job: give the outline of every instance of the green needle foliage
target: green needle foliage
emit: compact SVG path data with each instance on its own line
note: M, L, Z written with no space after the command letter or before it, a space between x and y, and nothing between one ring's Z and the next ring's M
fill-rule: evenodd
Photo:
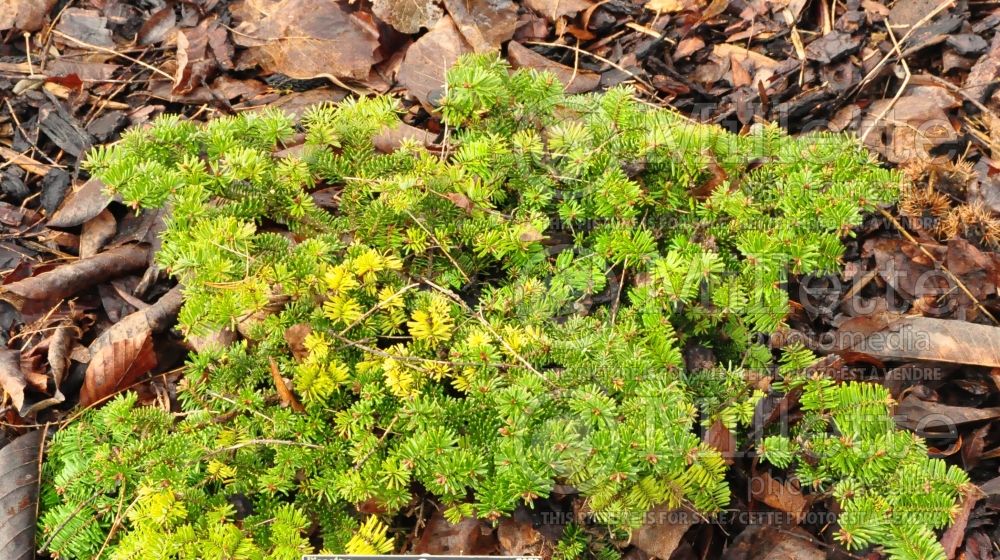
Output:
M911 433L897 430L890 412L893 402L886 388L876 384L854 382L837 385L829 378L814 376L792 380L787 386L802 388L801 404L805 415L793 437L769 436L758 445L760 456L777 467L784 468L794 465L796 475L806 486L833 494L840 506L838 540L849 549L863 549L875 544L882 545L891 558L905 559L944 560L946 554L933 531L950 526L959 508L959 501L971 488L967 473L957 466L947 466L942 460L928 458L925 441Z
M770 126L741 137L644 104L623 87L600 95L568 96L552 74L510 69L494 57L468 57L450 71L440 114L448 132L432 149L408 139L391 151L376 149L375 137L399 124L400 105L388 96L317 107L298 125L277 110L215 119L202 125L167 116L91 153L88 169L135 208L170 208L158 262L181 282L186 300L178 322L191 336L238 328L242 341L192 354L180 392L181 412L135 408L135 397L122 397L56 434L46 468L41 528L49 550L63 558L290 559L310 550L382 554L397 546L387 529L395 516L428 498L441 505L451 521L469 515L493 521L549 495L556 483L576 487L596 523L626 535L655 504L686 505L712 515L730 502L724 459L696 435L695 423L721 420L734 430L750 421L759 394L746 387L745 368L770 366L773 354L754 337L780 326L787 311L787 277L837 271L843 236L860 223L864 212L894 198L900 180L847 137L821 134L792 139ZM728 366L718 371L685 372L681 349L695 343L712 347ZM559 547L564 559L584 554L582 527L575 527ZM298 399L280 398L271 371L272 360ZM312 193L322 189L336 204L320 207ZM854 543L889 541L855 532ZM302 147L287 147L297 133L305 135Z

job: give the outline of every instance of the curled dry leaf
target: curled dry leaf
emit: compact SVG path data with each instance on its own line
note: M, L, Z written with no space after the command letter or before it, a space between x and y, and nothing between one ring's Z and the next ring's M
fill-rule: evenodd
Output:
M421 28L430 28L442 17L443 13L436 0L372 0L372 10L377 17L402 33L411 34L419 32Z
M66 298L107 280L146 268L148 256L148 247L132 244L120 246L88 258L80 259L40 274L0 287L0 300L7 301L21 312L27 307L34 308L43 308L56 301Z
M150 307L128 315L99 336L90 346L91 358L80 393L80 406L92 405L128 387L158 364L153 342L153 335L166 329L171 325L182 304L181 288L175 287Z
M515 41L511 41L508 45L508 54L511 65L515 68L528 68L552 72L566 88L567 93L575 94L593 91L600 83L600 74L588 70L576 69L553 61L537 53Z
M228 40L227 32L214 16L203 20L197 27L182 30L177 36L177 64L172 93L180 95L188 93L210 81L221 70L228 70L233 68L232 58L234 51L232 44Z
M374 54L379 45L379 33L373 21L361 12L350 12L342 3L325 0L243 0L230 7L235 21L239 23L233 36L235 44L248 48L239 59L239 67L244 68L259 66L267 73L280 73L296 79L305 79L327 76L338 78L364 79L368 76L372 66L380 60Z
M96 255L115 234L117 230L117 223L113 215L109 210L105 209L95 217L85 223L83 226L80 238L79 255L82 258L86 258Z
M425 106L430 106L430 95L443 87L446 72L462 55L472 51L450 16L444 15L430 31L418 39L407 51L397 77L398 82Z
M274 359L269 356L269 364L270 372L280 400L284 405L289 407L293 410L301 413L306 411L305 407L297 399L286 381L282 376Z
M14 406L23 417L25 391L27 387L27 383L20 366L20 359L19 352L5 348L0 350L0 385L6 393Z
M45 430L35 430L17 438L0 450L0 558L7 560L35 560L35 535L39 481L39 463Z

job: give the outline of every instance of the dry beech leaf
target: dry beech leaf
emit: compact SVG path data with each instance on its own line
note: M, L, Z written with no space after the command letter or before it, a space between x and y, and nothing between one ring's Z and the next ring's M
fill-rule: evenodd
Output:
M463 55L472 51L450 16L444 15L429 32L422 36L408 48L397 77L399 83L424 105L430 105L429 99L432 92L443 89L446 71Z
M182 295L179 287L175 287L148 308L128 315L99 336L90 346L91 358L80 393L80 406L88 406L127 388L158 364L153 342L153 335L168 328L182 305Z
M66 298L102 282L148 267L148 247L133 244L117 247L89 258L84 258L57 267L49 271L0 287L0 299L8 302L21 312L29 302L31 307L44 307L53 302Z
M305 79L328 76L336 78L366 79L372 66L379 61L375 54L379 44L379 33L372 19L362 12L351 12L343 4L326 0L244 0L233 5L230 9L238 25L232 39L236 44L248 48L240 57L239 67L244 68L260 66L265 73L280 73L296 79Z
M436 0L372 0L372 11L380 19L402 33L411 34L419 32L421 28L430 28L442 17L443 12Z
M284 338L290 349L294 358L300 362L308 357L309 352L305 345L305 339L312 331L311 325L304 323L300 323L287 328L284 334Z

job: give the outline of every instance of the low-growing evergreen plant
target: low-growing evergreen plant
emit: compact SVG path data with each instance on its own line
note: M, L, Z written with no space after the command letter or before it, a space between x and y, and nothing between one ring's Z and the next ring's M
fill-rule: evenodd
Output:
M759 393L745 383L746 369L771 367L775 356L756 336L778 328L788 311L788 276L837 272L844 237L877 205L894 199L900 180L847 137L818 134L793 139L771 126L740 136L640 102L628 88L570 97L552 74L510 69L495 57L472 56L450 70L438 114L446 131L433 147L407 140L393 150L378 150L374 138L399 124L400 105L392 96L353 100L312 109L299 124L273 110L195 123L167 115L90 154L87 168L130 206L171 209L157 261L182 284L185 298L179 327L190 336L231 328L245 335L238 343L192 354L179 392L180 412L140 407L126 394L57 433L44 472L41 541L59 558L292 559L313 551L387 553L401 545L387 527L421 500L433 500L453 522L467 515L493 521L549 495L557 483L578 490L594 522L626 536L653 506L690 507L709 516L730 503L724 458L696 434L695 425L720 420L733 430L750 422ZM927 460L922 441L883 422L851 421L851 399L862 399L883 414L889 401L877 389L810 380L805 395L840 395L806 407L812 418L794 439L769 437L762 443L764 458L834 492L845 509L841 539L851 547L881 544L897 558L923 558L938 551L929 531L946 525L964 478ZM933 513L904 515L876 479L891 470L931 476ZM682 350L689 343L710 346L726 366L710 372L685 371ZM572 524L557 549L561 559L594 554L587 532ZM271 367L288 379L296 401L278 395ZM810 365L811 354L788 352L784 370ZM917 501L929 495L902 482L896 489ZM321 208L312 194L322 188L336 203ZM881 514L882 525L858 524L861 515ZM807 449L841 450L813 461ZM301 148L287 149L297 132L305 134ZM893 530L903 520L919 529ZM907 453L879 455L881 446Z

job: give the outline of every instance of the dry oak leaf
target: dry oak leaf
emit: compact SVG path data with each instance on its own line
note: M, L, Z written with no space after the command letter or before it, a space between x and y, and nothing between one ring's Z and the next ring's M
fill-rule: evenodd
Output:
M380 19L402 33L410 34L417 33L422 28L430 28L442 17L443 12L436 0L372 0L372 11Z
M80 392L80 406L89 406L127 388L158 364L153 342L153 335L166 329L171 325L183 302L180 287L175 287L152 305L125 317L99 336L90 346L91 359L85 374L84 384Z
M379 61L375 53L379 45L379 34L376 26L369 16L361 12L349 12L343 3L326 0L244 0L233 5L231 11L237 26L233 37L235 44L248 48L239 58L239 67L243 69L259 66L267 73L280 73L295 79L323 77L362 79L367 78L372 66Z
M57 0L0 0L0 31L13 28L23 31L32 32L39 31L45 24L46 15L56 4Z
M433 92L443 89L446 72L458 59L461 55L472 52L472 48L466 41L450 16L444 15L429 32L422 36L408 48L397 77L399 84L406 88L412 96L416 98L424 105L430 105L429 98Z

